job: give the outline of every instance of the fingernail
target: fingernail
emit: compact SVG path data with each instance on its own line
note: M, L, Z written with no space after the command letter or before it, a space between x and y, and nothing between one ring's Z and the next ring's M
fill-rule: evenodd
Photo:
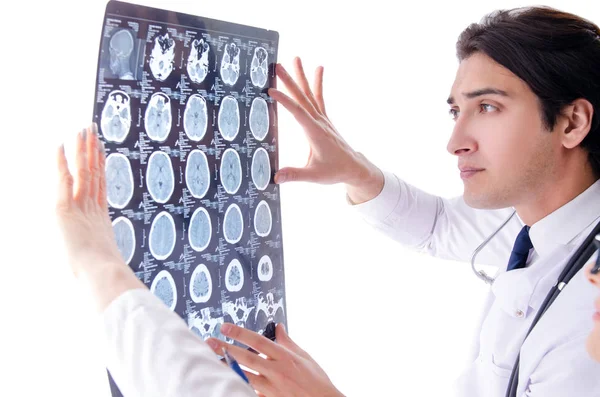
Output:
M87 130L85 127L81 132L82 139L85 141L86 139Z
M91 131L92 129L93 134L97 136L98 135L98 131L97 124L96 122L93 122L91 126Z
M215 340L211 339L207 339L206 342L212 349L216 349L218 348L218 344Z
M103 141L99 141L99 150L103 155L105 152L105 146Z
M284 183L286 179L285 176L285 174L277 174L275 178L275 182L278 184Z
M222 325L220 330L222 334L227 335L231 330L231 325L227 323L226 323Z

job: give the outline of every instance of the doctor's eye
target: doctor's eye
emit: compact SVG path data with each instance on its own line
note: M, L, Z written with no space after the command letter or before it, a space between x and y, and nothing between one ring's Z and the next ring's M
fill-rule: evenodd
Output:
M483 103L479 105L482 110L482 112L486 112L487 113L492 112L498 110L498 108L492 105Z
M454 108L451 108L449 111L449 113L452 117L453 121L454 119L455 121L459 114L459 110Z

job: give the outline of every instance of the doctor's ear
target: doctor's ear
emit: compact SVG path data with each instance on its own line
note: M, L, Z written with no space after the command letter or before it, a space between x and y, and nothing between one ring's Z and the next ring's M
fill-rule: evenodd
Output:
M594 110L592 104L586 99L581 98L564 107L557 120L556 131L562 135L562 142L564 147L570 149L574 148L582 142L590 131Z

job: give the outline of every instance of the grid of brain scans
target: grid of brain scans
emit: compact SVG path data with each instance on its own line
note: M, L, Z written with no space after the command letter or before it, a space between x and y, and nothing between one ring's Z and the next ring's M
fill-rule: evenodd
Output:
M286 322L284 278L279 189L272 178L278 166L278 152L276 107L266 91L275 84L274 68L277 57L278 33L273 31L125 3L110 1L107 6L101 36L93 120L98 123L100 137L105 143L107 190L109 208L117 243L123 258L135 273L168 308L182 317L198 338L216 337L234 344L219 332L221 325L228 321L261 333L270 322ZM112 395L121 395L111 378Z

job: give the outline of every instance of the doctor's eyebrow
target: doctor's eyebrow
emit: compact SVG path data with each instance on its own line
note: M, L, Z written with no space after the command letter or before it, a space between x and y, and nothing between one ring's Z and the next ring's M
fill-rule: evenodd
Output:
M484 95L497 95L507 97L509 97L508 93L503 90L492 88L485 88L477 90L470 92L461 94L465 97L469 99ZM454 97L450 96L447 100L448 105L453 105L455 102Z

